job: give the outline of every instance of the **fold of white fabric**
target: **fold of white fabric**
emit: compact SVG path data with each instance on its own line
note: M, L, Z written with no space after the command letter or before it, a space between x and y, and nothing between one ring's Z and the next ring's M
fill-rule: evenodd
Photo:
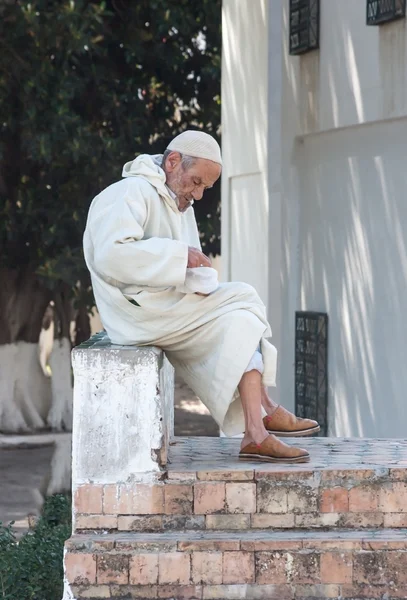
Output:
M184 284L176 286L176 291L183 293L196 293L209 294L216 290L219 285L217 272L214 268L208 267L198 267L194 268L186 268L186 275Z

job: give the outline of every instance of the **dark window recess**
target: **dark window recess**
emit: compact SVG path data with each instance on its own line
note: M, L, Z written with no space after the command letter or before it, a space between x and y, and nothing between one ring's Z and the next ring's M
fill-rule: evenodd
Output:
M290 34L289 51L291 55L296 55L305 53L315 49L319 48L319 22L320 0L290 0L290 12L289 16L290 22Z
M378 25L401 18L405 18L406 10L406 0L367 0L367 25Z
M327 430L328 369L327 354L328 332L328 317L327 313L311 312L296 312L295 319L295 407L297 416L317 420L322 428L319 435L326 436Z

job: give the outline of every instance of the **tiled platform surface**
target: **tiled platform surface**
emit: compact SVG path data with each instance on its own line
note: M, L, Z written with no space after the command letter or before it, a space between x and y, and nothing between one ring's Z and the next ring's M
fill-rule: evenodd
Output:
M150 532L172 530L227 530L317 528L407 528L407 440L375 440L318 438L290 441L290 443L304 446L311 454L311 462L297 465L278 463L243 462L238 460L239 440L223 438L176 438L171 446L167 470L152 484L129 483L113 485L85 485L78 488L75 500L76 511L75 530L86 532L101 530Z
M313 437L309 438L285 438L285 441L291 445L302 447L309 451L311 458L310 462L301 464L265 463L242 461L238 459L240 440L233 438L218 438L190 437L188 438L175 438L171 443L171 447L168 468L169 472L200 471L219 471L224 470L239 471L247 469L270 472L337 469L346 468L358 469L363 468L387 467L396 468L407 468L407 439L332 438Z

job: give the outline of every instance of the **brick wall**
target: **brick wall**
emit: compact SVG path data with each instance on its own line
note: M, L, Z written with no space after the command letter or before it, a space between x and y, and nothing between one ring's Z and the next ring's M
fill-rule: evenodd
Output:
M289 536L271 539L238 539L236 533L234 539L188 539L188 534L166 534L150 542L148 537L136 540L128 534L115 534L104 540L89 536L77 536L67 544L66 573L77 598L179 598L220 599L251 598L255 599L322 598L407 598L407 556L405 534L384 539L369 532L362 541L351 537L335 539L327 535L308 533L294 539Z
M319 528L323 527L362 528L407 528L407 469L378 468L374 469L358 469L291 472L283 471L225 471L172 473L162 481L150 484L84 485L78 487L75 494L75 531L109 530L146 532L177 529L236 530L279 528Z

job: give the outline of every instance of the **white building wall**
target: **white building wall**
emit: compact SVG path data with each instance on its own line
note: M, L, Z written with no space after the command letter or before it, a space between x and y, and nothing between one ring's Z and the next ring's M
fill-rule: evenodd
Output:
M366 0L321 0L320 50L298 57L288 55L288 0L269 0L267 26L254 34L253 14L264 4L259 0L250 1L250 14L241 14L241 7L249 3L224 0L225 33L227 42L223 66L223 112L224 116L223 147L237 153L241 139L229 130L242 119L248 100L240 91L244 83L226 58L233 53L230 47L237 30L248 54L264 46L260 33L266 37L268 49L267 184L269 227L268 309L279 354L279 399L288 408L294 408L294 310L322 310L329 314L329 434L343 436L405 437L404 399L407 386L407 327L402 311L407 304L407 201L407 22L403 20L378 27L366 27ZM252 63L251 81L264 71L260 57ZM234 92L241 100L234 113L229 111ZM229 183L224 182L223 207L228 206ZM238 241L228 237L228 253L235 252ZM243 227L243 220L236 219L236 227Z
M222 78L222 147L224 163L222 177L222 279L244 281L255 286L263 300L267 303L268 240L267 145L267 10L268 0L224 0L222 21L223 33Z
M380 27L366 27L366 1L343 0L336 2L321 0L320 50L300 57L288 56L288 2L283 4L281 149L282 161L281 229L282 247L280 298L283 322L289 322L288 332L280 350L283 366L281 376L282 387L291 399L294 395L294 377L292 363L294 348L293 309L325 311L329 316L329 431L332 435L405 437L404 403L406 386L407 330L403 316L403 308L407 303L407 202L406 147L407 121L407 34L405 20Z

